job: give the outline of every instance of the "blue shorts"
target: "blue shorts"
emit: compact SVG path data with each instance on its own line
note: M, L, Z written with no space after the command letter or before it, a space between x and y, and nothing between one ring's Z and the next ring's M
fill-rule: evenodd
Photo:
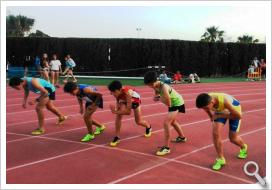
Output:
M240 119L232 120L229 119L229 127L230 131L237 132L239 132L241 121ZM241 113L241 106L239 101L234 100L232 104L235 109L236 110ZM215 122L219 122L225 124L227 120L226 118L219 118L213 121Z
M230 131L237 132L239 132L240 124L241 124L241 120L237 119L235 120L229 120L229 127ZM219 122L225 124L227 120L226 118L219 118L213 121L215 122Z

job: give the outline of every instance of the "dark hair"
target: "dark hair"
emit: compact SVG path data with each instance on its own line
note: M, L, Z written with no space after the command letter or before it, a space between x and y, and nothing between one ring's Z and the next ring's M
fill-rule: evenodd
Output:
M114 92L116 90L120 90L122 87L122 83L120 81L116 80L114 81L113 81L108 85L108 89L112 92Z
M202 108L206 106L211 102L212 98L209 94L205 93L202 93L198 95L196 99L196 107L198 108Z
M21 78L17 77L12 77L9 81L9 86L14 87L20 85L20 83L24 82L23 81Z
M76 83L72 82L67 82L64 86L64 92L68 93L72 93L72 91L74 91L78 86Z
M157 81L157 73L153 71L148 71L150 72L145 73L144 78L144 83L146 84L153 83Z

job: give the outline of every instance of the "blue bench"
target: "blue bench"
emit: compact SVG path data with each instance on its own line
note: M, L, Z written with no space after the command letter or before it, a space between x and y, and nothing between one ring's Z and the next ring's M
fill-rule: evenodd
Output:
M8 78L15 77L24 77L24 69L23 67L19 67L9 66L8 71ZM28 67L27 76L34 77L40 76L39 75L39 73L38 73L36 68L34 67Z

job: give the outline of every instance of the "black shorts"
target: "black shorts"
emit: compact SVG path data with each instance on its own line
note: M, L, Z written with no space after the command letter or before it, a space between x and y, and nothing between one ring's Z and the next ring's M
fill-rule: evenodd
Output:
M140 104L137 102L132 102L132 109L137 109L138 108Z
M101 97L98 101L96 105L97 107L102 108L103 108L103 98ZM86 108L91 105L92 105L93 102L86 102L85 104L85 108Z
M173 112L178 110L178 112L185 113L185 105L183 104L184 105L177 106L169 107L168 112Z
M55 100L55 91L53 92L51 88L46 87L44 88L48 91L49 95L50 96L48 96L50 100Z

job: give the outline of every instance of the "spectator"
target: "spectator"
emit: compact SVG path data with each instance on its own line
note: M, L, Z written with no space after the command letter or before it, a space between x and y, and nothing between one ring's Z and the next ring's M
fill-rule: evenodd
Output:
M65 62L66 66L65 71L63 73L64 76L66 73L67 72L66 78L62 81L65 83L67 83L69 79L69 75L70 76L73 78L73 82L77 82L77 80L73 74L73 69L75 66L76 65L74 61L70 58L70 62L68 56L65 57Z
M42 69L42 78L43 78L47 81L49 81L49 65L48 56L45 52L42 57L41 67Z
M248 69L248 73L251 74L254 72L255 66L253 62L252 62L249 67Z
M159 79L162 83L163 82L167 84L171 84L171 78L168 78L165 69L162 73L162 74L159 75Z
M195 83L194 74L191 73L189 76L189 83Z
M31 57L29 56L25 56L23 63L24 71L24 77L26 77L28 72L28 70L31 65Z
M40 56L36 56L34 60L34 64L37 71L39 72L40 76L42 75L41 68L41 61L39 57Z
M50 61L49 66L50 64L51 76L51 80L53 85L59 88L59 72L62 73L61 63L60 60L57 59L57 55L55 54L53 54L53 60Z
M178 84L178 83L182 83L182 74L181 76L180 71L177 71L174 75L173 79L173 83Z
M74 61L70 56L69 54L67 55L68 61L72 67L75 67L76 65Z
M266 63L264 59L261 59L260 66L261 70L261 74L264 78L265 80L266 76Z
M200 83L200 78L197 74L197 73L192 74L194 75L194 80L196 83Z
M10 65L10 62L8 61L7 60L6 69L6 71L7 73Z
M260 61L256 58L258 57L254 57L253 62L254 64L254 68L255 70L260 67Z

